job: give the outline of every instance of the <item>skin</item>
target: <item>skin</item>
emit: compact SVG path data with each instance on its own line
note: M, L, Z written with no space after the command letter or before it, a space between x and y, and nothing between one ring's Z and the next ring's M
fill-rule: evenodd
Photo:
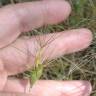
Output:
M34 56L36 53L35 49L39 50L37 49L40 47L37 41L34 37L34 36L30 38L28 37L19 37L19 35L25 32L27 32L44 25L52 24L56 24L67 19L71 12L71 8L68 2L67 2L63 0L46 0L42 1L39 1L20 4L14 5L9 5L4 7L0 9L0 92L1 90L0 96L89 96L92 90L90 82L86 81L65 81L41 80L37 81L31 89L30 90L30 85L28 80L20 80L15 78L11 78L8 76L15 75L18 73L25 72L23 71L28 70L28 66L33 66L34 64ZM92 40L92 34L90 30L85 28L80 28L82 29L76 29L65 31L39 36L37 36L37 39L43 44L50 39L51 36L57 36L57 38L47 45L46 46L43 51L42 58L44 60L48 59L49 60L60 57L61 56L65 54L67 54L79 51L84 49L88 47L90 44ZM29 56L28 51L33 54L34 55L30 55ZM28 59L28 55L30 58L32 59ZM22 50L22 52L19 51Z

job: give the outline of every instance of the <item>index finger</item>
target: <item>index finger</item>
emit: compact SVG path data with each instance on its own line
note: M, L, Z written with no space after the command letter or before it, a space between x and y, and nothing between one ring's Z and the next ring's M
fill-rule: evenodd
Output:
M27 3L13 5L9 5L0 9L0 33L1 31L0 40L0 48L1 48L9 44L15 40L20 34L22 32L30 31L31 30L35 28L41 27L42 25L51 24L55 24L61 22L61 21L66 19L69 15L71 10L69 3L65 1L61 0L57 0L57 1L52 0L50 1L39 1Z

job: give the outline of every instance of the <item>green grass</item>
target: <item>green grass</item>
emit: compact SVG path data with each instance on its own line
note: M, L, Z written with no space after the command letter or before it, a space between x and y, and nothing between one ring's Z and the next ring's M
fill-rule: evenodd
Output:
M89 48L88 48L82 52L80 52L64 56L63 57L56 60L51 61L51 62L50 66L47 66L44 70L44 72L42 76L43 79L63 80L87 80L91 82L93 87L93 90L91 96L96 96L96 0L68 0L72 6L72 12L70 18L65 21L67 22L62 22L62 23L57 25L49 26L46 29L45 27L38 29L37 31L39 30L39 32L46 32L61 31L66 29L81 28L83 27L88 28L92 31L94 35L94 39L92 43ZM0 1L0 6L5 5L13 2L9 2L13 0L1 0ZM20 2L31 1L33 0L14 0L16 2Z

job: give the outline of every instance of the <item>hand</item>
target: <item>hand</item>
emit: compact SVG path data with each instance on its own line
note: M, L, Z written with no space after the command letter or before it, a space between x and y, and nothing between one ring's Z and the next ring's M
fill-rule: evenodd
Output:
M0 9L0 60L0 90L2 95L0 95L1 96L11 96L11 94L13 94L17 96L89 96L89 95L91 91L91 84L87 81L49 81L41 80L37 82L36 83L30 90L30 93L29 91L30 85L27 80L19 80L14 78L10 78L9 76L14 75L18 73L23 72L28 69L27 65L28 66L32 66L33 63L34 65L34 56L30 56L31 59L28 59L28 53L27 55L28 50L33 54L35 54L35 48L38 48L38 43L33 43L38 41L33 37L29 38L25 37L17 37L21 34L42 26L48 24L56 24L66 19L69 15L71 11L71 8L68 2L61 0L53 1L55 0L51 0L49 1L39 1L31 3L26 3L14 5L9 5ZM56 58L63 55L64 54L68 54L74 52L76 52L88 47L90 44L92 40L92 33L87 29L83 28L81 29L77 29L51 34L46 35L46 37L45 41L49 39L51 35L52 36L58 36L58 38L57 38L51 42L48 46L46 45L49 49L45 48L43 56L46 57L51 57L47 59L51 59ZM43 44L45 35L44 36L40 36L36 37L39 38L41 43ZM52 54L50 53L54 50Z

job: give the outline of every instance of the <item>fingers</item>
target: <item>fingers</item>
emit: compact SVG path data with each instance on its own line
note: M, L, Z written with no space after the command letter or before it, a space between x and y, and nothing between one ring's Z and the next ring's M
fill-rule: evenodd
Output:
M82 28L83 29L71 30L67 31L57 34L57 36L52 36L57 38L52 41L54 42L49 43L44 49L44 53L43 58L44 60L48 59L52 59L53 57L53 59L61 56L65 54L73 53L76 52L81 51L81 50L86 48L91 44L92 38L92 34L90 30ZM81 42L82 41L84 42Z
M19 81L21 80L16 80L12 79L14 80L10 79L12 80L8 80L5 86L4 91L5 92L9 92L16 93L20 94L18 93L30 94L30 96L89 96L91 92L92 88L91 89L91 84L89 82L85 81L63 81L65 82L61 81L45 81L41 80L43 81L38 81L34 84L32 88L30 88L28 81L24 80L26 81L23 80ZM26 96L28 96L27 94Z
M5 65L4 65L9 75L16 74L20 72L22 72L33 66L35 62L34 62L36 54L38 51L40 47L39 42L43 47L44 43L46 45L43 50L41 59L43 60L56 58L65 54L69 54L70 53L79 51L89 46L92 40L92 32L91 34L90 30L86 29L78 29L74 30L76 29L67 31L64 32L56 33L45 35L34 37L30 38L32 39L27 38L23 38L19 39L15 42L9 46L5 48L0 51L0 57L3 61ZM45 43L47 42L48 44Z
M21 32L29 31L35 28L41 27L42 25L51 24L55 24L61 22L61 21L66 19L69 15L71 10L69 3L65 1L59 0L61 1L57 1L51 0L53 1L46 1L48 2L42 1L34 2L12 5L7 6L0 9L0 33L1 31L0 40L0 48L5 47L3 46L7 45L12 42L19 36ZM63 10L60 10L61 9Z
M52 0L50 1L46 1L48 2L42 1L26 3L19 4L7 7L6 7L8 11L8 7L10 11L12 11L15 16L16 14L16 18L20 21L18 22L20 26L21 23L20 29L23 29L20 31L28 31L38 27L40 27L45 24L45 25L48 24L55 24L61 22L61 21L66 19L69 15L71 11L71 8L68 2L62 0L56 1ZM14 10L16 12L13 12ZM57 13L58 11L58 15ZM60 10L61 9L63 10Z

